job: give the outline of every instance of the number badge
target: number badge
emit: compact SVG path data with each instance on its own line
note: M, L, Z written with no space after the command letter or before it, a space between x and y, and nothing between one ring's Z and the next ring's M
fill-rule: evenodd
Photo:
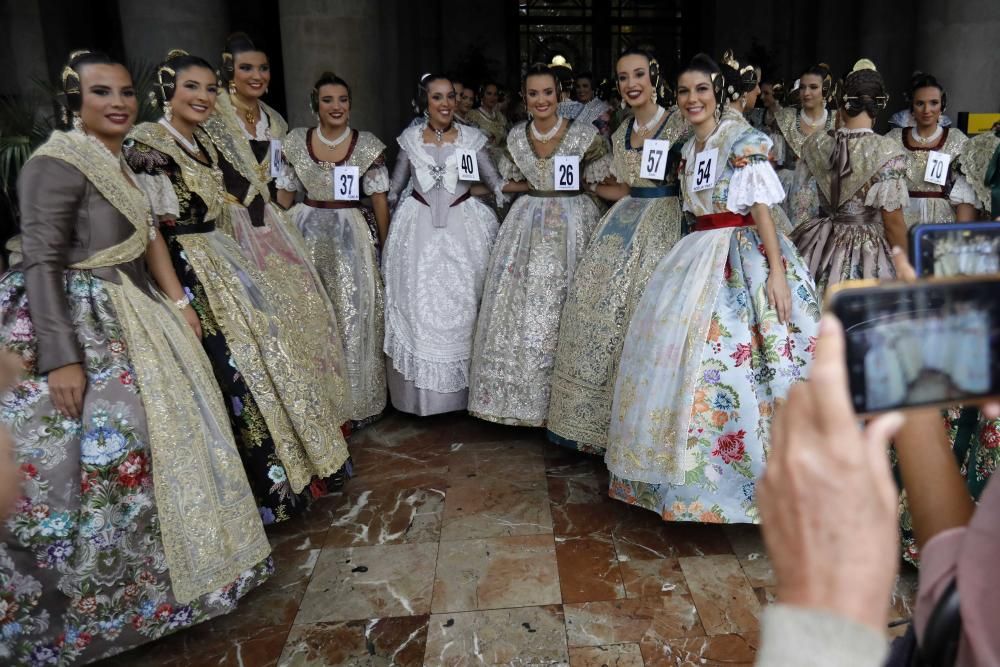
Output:
M718 148L713 148L701 152L697 154L695 163L694 172L692 176L692 191L697 192L713 188L717 179L718 157Z
M464 181L479 181L480 179L476 155L473 151L465 149L459 149L456 154L459 162L459 180Z
M579 186L580 176L579 172L580 166L580 160L579 156L572 156L556 155L553 162L555 191L579 191Z
M281 175L284 167L284 158L282 150L282 141L277 139L270 140L269 155L270 169L269 173L271 178L276 178Z
M356 201L360 199L359 176L359 169L355 166L336 166L333 171L334 185L334 199L337 201Z
M645 179L656 180L662 180L665 178L670 144L668 140L659 140L647 139L644 143L641 164L640 177Z
M941 186L946 185L946 180L951 159L949 154L936 151L929 151L927 165L924 175L924 181Z

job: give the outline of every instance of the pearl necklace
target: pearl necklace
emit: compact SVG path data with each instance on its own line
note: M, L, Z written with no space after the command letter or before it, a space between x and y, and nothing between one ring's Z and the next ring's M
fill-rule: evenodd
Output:
M183 147L193 154L197 154L200 152L200 148L196 142L187 140L172 124L162 118L158 122L166 128L175 139L180 142Z
M657 106L657 111L653 118L647 123L644 124L640 123L637 117L633 119L633 132L644 137L658 124L665 112L664 108L661 106Z
M557 135L561 128L563 123L563 118L559 115L555 124L549 131L542 133L536 128L534 120L530 123L530 127L532 135L536 140L543 144L547 144L551 139Z
M804 110L801 111L799 117L802 124L814 129L825 125L828 119L828 110L824 108L820 119L815 122L812 122Z
M332 140L327 139L323 134L321 127L319 124L316 128L317 137L321 143L331 149L334 149L344 142L351 134L351 129L348 125L342 134L338 137Z
M919 144L924 145L931 144L937 141L943 133L943 129L939 124L935 131L929 137L925 138L920 135L917 127L912 127L910 133L910 138Z

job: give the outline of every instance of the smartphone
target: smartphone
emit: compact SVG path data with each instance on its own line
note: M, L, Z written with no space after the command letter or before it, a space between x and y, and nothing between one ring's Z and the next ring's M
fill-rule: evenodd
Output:
M832 287L827 306L841 321L845 329L850 390L854 409L861 414L916 407L974 404L1000 395L1000 273L986 276L924 279L914 283L877 283L873 281L849 281Z
M918 276L951 277L965 275L980 275L1000 272L1000 220L962 223L918 224L909 230L911 262Z

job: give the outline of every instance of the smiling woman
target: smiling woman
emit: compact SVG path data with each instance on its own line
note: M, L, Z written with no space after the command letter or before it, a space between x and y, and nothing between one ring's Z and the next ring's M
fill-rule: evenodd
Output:
M310 494L302 492L312 479L333 476L347 461L347 447L339 430L325 428L340 411L337 394L324 385L298 343L284 298L244 254L234 238L216 228L225 224L227 214L219 154L200 126L214 111L218 92L215 73L204 59L173 51L158 69L158 89L165 116L157 123L142 123L133 130L125 149L126 158L151 201L162 233L163 254L149 265L156 280L198 331L224 396L237 445L265 523L284 521L306 508Z

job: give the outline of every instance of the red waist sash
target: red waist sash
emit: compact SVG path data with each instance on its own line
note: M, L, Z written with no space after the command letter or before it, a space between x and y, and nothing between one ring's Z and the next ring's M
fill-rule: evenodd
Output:
M724 212L697 217L694 231L706 231L734 227L754 226L755 222L750 214L742 215L730 212Z

